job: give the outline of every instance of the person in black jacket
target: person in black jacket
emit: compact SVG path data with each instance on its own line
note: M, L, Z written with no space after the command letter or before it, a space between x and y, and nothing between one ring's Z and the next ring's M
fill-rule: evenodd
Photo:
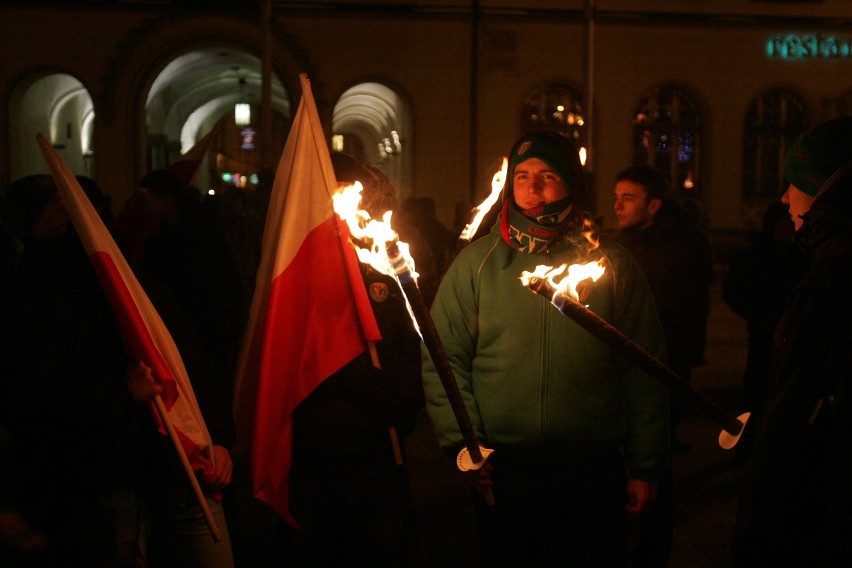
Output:
M3 214L16 238L23 244L3 318L8 340L0 371L3 417L9 429L16 481L20 490L15 496L19 511L46 537L43 565L75 567L232 566L230 539L217 504L212 505L223 540L213 543L177 455L166 436L160 434L145 402L152 398L156 388L148 368L129 357L106 295L49 175L34 175L17 180L8 187L3 200ZM199 482L208 495L222 490L219 466L214 478L201 473Z
M614 207L619 226L615 238L633 255L650 287L666 337L668 367L686 381L690 381L693 367L703 363L707 320L710 308L709 289L713 276L713 261L709 236L691 222L683 208L669 196L667 181L657 170L647 166L632 166L618 173L616 177ZM634 566L666 566L672 538L674 507L670 472L659 484L656 503L641 517L640 534L635 553ZM672 400L670 425L673 452L689 451L689 446L677 438L676 431L680 412L677 400Z
M361 273L382 338L376 346L380 368L375 367L368 352L362 354L320 384L295 410L293 416L293 465L291 473L291 512L305 533L298 537L290 557L296 565L317 566L361 565L402 567L408 565L408 541L411 521L407 474L404 464L399 463L393 446L395 437L404 460L404 439L414 432L417 416L425 404L420 379L421 368L420 340L407 309L405 295L396 280L361 263ZM395 205L393 187L383 175L338 155L334 162L338 183L345 185L359 180L364 186L361 205L376 220Z
M791 294L775 333L773 369L767 406L757 430L739 501L737 522L732 549L732 563L736 566L844 566L852 556L852 402L849 391L852 386L852 291L852 116L821 123L794 140L784 163L784 174L790 184L782 198L796 227L796 237L811 256L811 265Z
M749 247L733 258L725 275L720 296L730 308L747 322L748 348L745 369L743 375L743 410L751 412L748 424L736 446L737 459L746 459L753 445L753 434L766 401L768 384L771 370L771 356L774 331L786 304L789 293L802 276L806 267L806 257L800 246L793 241L794 226L785 205L779 201L771 203L765 210L761 229L754 237Z

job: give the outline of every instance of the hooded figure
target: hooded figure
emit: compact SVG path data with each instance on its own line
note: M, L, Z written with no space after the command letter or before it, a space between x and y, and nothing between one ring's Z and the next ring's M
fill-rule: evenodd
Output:
M796 237L810 256L810 267L792 292L775 333L773 365L767 406L755 435L755 443L740 500L732 553L734 565L844 566L852 555L852 402L849 391L852 386L852 180L852 117L843 117L814 127L794 141L785 161L784 172L791 185L782 197L797 228Z
M607 274L593 285L586 302L589 308L655 355L664 358L664 336L647 285L631 257L618 244L602 241L597 249L585 235L594 230L583 211L585 191L577 150L563 136L539 131L520 138L512 148L502 210L490 233L461 250L442 280L431 314L480 443L495 450L482 469L464 474L476 492L492 486L497 505L489 509L477 493L475 500L485 565L592 565L623 566L627 564L626 493L629 510L641 510L651 501L656 477L668 458L668 401L665 387L616 355L610 349L561 313L544 298L524 288L519 279L523 271L533 271L538 266L604 259ZM430 355L424 351L423 379L429 414L444 452L453 458L464 445L459 427Z

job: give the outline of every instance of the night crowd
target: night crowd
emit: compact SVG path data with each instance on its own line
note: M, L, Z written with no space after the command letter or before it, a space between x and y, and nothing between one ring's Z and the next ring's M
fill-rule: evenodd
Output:
M544 131L525 134L512 144L503 196L470 244L458 240L464 219L450 230L437 219L431 197L402 198L383 172L343 154L331 154L338 185L363 184L362 206L374 219L391 210L394 230L411 247L424 299L458 392L447 389L445 364L423 341L397 280L365 263L358 267L381 335L375 359L366 350L308 393L292 414L289 523L253 495L248 456L237 448L233 411L236 374L262 254L269 179L254 193L230 185L204 197L182 170L168 168L149 172L115 213L106 193L90 177L77 178L170 333L183 361L212 441L206 466L195 471L205 504L198 502L174 449L150 413L162 390L147 364L130 357L109 302L51 175L31 175L11 182L0 196L0 567L55 567L409 566L412 513L405 443L425 415L449 468L468 485L482 566L668 567L675 525L672 455L691 450L678 434L684 403L657 380L520 284L519 277L540 267L599 262L605 269L600 279L580 290L580 302L688 383L694 369L704 363L714 259L710 233L693 204L672 195L670 181L650 166L628 166L611 181L617 226L609 228L589 215L589 193L577 150L564 136ZM852 360L852 116L819 124L795 139L782 165L789 187L768 209L748 248L732 259L721 286L723 301L748 323L747 363L743 375L743 409L752 412L734 451L744 467L728 563L732 566L841 566L852 560L852 416L849 398ZM473 434L487 460L472 464L454 397L462 399ZM205 508L220 528L220 539L211 538Z

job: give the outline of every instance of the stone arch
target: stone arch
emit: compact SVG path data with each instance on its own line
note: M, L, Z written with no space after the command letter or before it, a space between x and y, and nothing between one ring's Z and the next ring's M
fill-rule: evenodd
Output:
M401 198L411 194L411 184L413 127L411 107L407 97L395 86L381 80L363 80L348 87L338 97L332 111L332 129L334 149L347 153L364 163L381 169L394 184Z
M41 70L30 72L15 83L9 98L9 181L32 174L49 172L35 139L36 133L41 133L48 137L73 172L78 175L92 175L91 153L93 149L92 135L94 114L94 103L89 90L80 79L66 72L55 70Z
M292 117L293 105L279 78L273 72L271 84L271 117L268 125L261 115L262 63L258 57L248 52L216 45L198 48L175 57L162 69L153 82L146 101L147 167L151 169L166 167L175 161L216 125L220 124L208 154L209 158L201 167L198 185L209 191L224 188L221 178L223 173L229 184L236 179L240 187L257 186L262 161L257 139L259 131L266 129L273 147L270 153L276 158L280 155ZM235 121L235 107L236 103L244 103L252 110L244 123ZM240 177L231 177L231 173L240 173Z
M128 56L115 62L103 79L105 101L109 101L102 120L104 138L110 138L110 134L122 137L113 145L123 149L124 155L114 159L126 165L121 184L129 192L151 163L148 153L148 120L147 110L150 94L162 72L173 62L183 55L202 52L207 53L216 48L242 54L242 61L260 62L264 48L263 31L259 23L249 19L211 15L157 19L130 35L120 50ZM302 51L273 21L271 47L272 75L280 81L279 95L296 105L300 92L297 73L311 67ZM157 116L156 126L174 127L174 117L168 117L165 113ZM282 147L288 133L284 131L274 135ZM127 121L123 128L116 127L116 122ZM187 103L192 99L191 95L184 94ZM223 97L219 103L224 104L228 97ZM238 91L234 81L234 94Z

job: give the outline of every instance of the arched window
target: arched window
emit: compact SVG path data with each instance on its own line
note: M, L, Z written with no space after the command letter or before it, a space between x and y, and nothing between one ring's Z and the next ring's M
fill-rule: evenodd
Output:
M584 129L585 121L585 114L581 104L581 96L572 88L560 85L548 85L544 89L535 91L525 99L522 111L522 119L521 130L525 133L537 130L547 130L557 132L567 137L580 149L585 148L586 140Z
M648 165L663 173L670 182L673 195L687 197L697 197L699 188L698 167L701 133L701 119L697 104L693 98L678 88L670 86L660 86L652 89L643 96L634 116L634 128L633 161L634 165Z
M785 188L785 181L783 175L783 162L790 144L796 136L805 130L808 120L803 99L789 89L775 88L767 91L753 100L747 109L744 128L742 193L744 197L752 198L769 197L777 197Z

